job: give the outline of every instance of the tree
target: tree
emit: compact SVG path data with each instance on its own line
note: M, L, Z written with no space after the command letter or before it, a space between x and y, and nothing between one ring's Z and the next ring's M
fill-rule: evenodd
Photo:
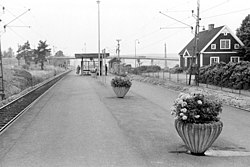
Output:
M48 48L49 45L45 42L47 41L42 41L40 40L38 44L37 50L36 48L35 51L36 56L35 60L36 62L40 62L41 64L41 70L44 70L44 61L46 61L46 57L49 56L49 55L51 51L52 50Z
M241 54L243 58L243 60L248 61L250 61L250 15L249 13L242 22L241 27L236 30L236 34L243 43L244 45L244 47L240 48L238 52L239 52L240 56Z
M241 27L236 30L236 34L238 38L239 36L239 39L243 42L246 47L250 47L250 13L242 22Z
M64 57L65 55L64 56L63 51L60 50L56 52L55 57Z
M10 47L9 46L8 51L3 51L3 57L6 58L10 58L15 56L14 53L13 49Z
M33 51L34 52L30 47L30 44L28 40L25 44L24 42L24 45L19 45L18 48L17 53L18 53L16 57L18 60L19 61L22 57L25 61L25 64L28 64L28 66L33 59L34 55Z
M23 55L21 53L22 48L21 50L22 46L20 45L18 45L18 48L16 58L18 61L18 65L20 65L20 59L21 59Z

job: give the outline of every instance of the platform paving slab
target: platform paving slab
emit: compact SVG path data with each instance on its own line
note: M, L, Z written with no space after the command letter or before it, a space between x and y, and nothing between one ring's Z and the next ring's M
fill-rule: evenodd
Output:
M158 86L133 81L133 85L127 95L122 99L116 97L110 85L111 76L96 79L89 76L77 76L72 72L56 85L27 112L6 131L0 137L0 161L2 166L88 166L92 167L107 166L122 166L127 167L142 166L159 167L174 166L197 167L204 166L208 167L221 166L250 166L250 159L248 154L250 150L249 131L250 126L249 122L250 116L248 112L244 112L240 110L226 106L223 107L222 119L224 126L222 133L213 145L207 155L203 157L194 156L189 154L179 136L174 128L173 118L170 114L170 108L179 92L174 91Z

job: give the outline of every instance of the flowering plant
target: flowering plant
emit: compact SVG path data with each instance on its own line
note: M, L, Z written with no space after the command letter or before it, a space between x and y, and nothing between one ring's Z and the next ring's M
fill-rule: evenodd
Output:
M130 88L132 84L132 83L128 77L123 77L119 76L118 78L117 76L111 80L111 86L114 87L123 87Z
M217 121L221 120L218 116L222 111L222 103L219 101L208 96L204 96L203 94L199 93L193 93L189 94L181 93L180 94L174 103L171 114L175 116L175 119L188 123L207 123Z

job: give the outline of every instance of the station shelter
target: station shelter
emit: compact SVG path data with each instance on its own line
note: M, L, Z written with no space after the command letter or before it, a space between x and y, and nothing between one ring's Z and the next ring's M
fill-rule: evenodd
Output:
M106 63L106 58L109 57L109 53L100 53L100 60L98 63L98 53L82 53L80 54L75 54L75 58L77 59L81 59L81 63L80 72L81 75L90 75L91 72L95 72L96 71L98 75L99 73L99 66L100 68L100 74L101 76L104 70L104 63Z

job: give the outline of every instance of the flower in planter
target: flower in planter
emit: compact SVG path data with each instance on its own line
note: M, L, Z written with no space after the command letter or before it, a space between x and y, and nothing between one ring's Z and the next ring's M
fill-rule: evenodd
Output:
M212 99L212 98L201 93L189 93L191 94L180 93L180 94L174 103L171 114L175 116L175 119L182 121L186 123L203 123L216 122L220 120L220 119L218 115L222 112L222 103L216 99Z
M210 96L206 96L201 93L193 93L187 94L181 93L175 101L171 112L175 117L175 127L180 137L181 137L187 148L193 155L205 155L206 150L210 147L220 134L222 130L223 124L218 116L221 111L222 113L222 103L216 99Z
M119 76L118 78L117 76L111 80L111 86L114 87L123 87L130 88L132 84L132 83L128 77L123 77Z

